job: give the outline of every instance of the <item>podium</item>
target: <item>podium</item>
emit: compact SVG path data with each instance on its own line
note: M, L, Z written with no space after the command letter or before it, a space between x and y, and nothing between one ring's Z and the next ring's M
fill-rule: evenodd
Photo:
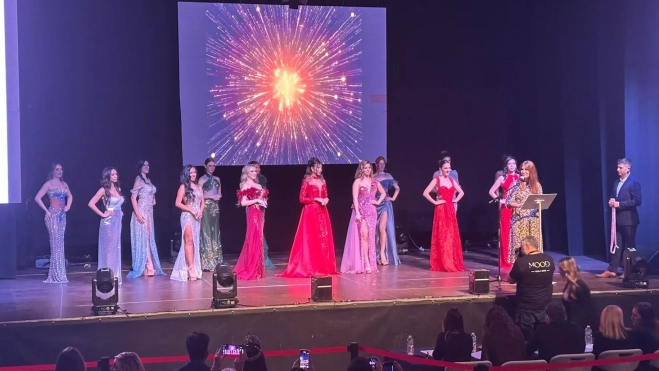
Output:
M525 210L538 210L540 234L541 241L538 241L544 250L542 239L542 210L548 209L555 199L558 194L532 194L528 196L528 197L520 209ZM531 221L529 218L529 232L531 228Z

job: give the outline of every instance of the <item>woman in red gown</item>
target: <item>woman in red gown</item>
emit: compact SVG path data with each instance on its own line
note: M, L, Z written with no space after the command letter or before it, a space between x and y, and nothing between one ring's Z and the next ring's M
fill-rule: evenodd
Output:
M299 201L304 205L288 263L287 269L277 277L310 277L314 275L328 275L341 274L337 271L333 237L328 211L326 206L329 201L327 191L326 183L322 176L322 163L316 158L312 158L308 161L306 173L300 192Z
M517 166L515 158L511 156L507 156L504 161L504 170L502 175L498 176L489 192L490 196L496 200L504 200L508 197L509 191L515 183L519 181L520 177L517 171ZM513 266L509 261L509 243L511 220L513 209L506 205L500 203L499 240L499 264L501 269L509 271Z
M264 211L267 206L268 190L257 183L258 173L254 165L247 165L243 168L240 183L240 189L237 193L239 204L247 208L247 225L246 236L244 244L238 260L234 269L238 279L245 280L259 279L265 277L265 264L263 244Z
M432 234L430 258L430 270L444 272L459 272L465 270L463 262L462 248L455 209L454 203L456 203L465 195L460 186L449 177L451 170L450 162L444 160L440 162L441 174L430 182L424 191L423 196L435 206ZM430 192L437 188L438 197L436 200L431 197Z

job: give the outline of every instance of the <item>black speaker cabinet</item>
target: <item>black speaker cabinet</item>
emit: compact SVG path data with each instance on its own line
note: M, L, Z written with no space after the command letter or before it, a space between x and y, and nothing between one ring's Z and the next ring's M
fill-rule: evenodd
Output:
M332 289L332 276L312 276L311 281L311 300L315 302L328 302L333 300Z
M478 295L483 294L489 294L489 271L484 269L475 269L469 271L469 293Z

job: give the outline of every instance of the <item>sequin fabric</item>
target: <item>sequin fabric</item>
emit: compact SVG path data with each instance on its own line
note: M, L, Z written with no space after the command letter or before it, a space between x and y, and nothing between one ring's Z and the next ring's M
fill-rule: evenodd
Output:
M360 186L358 193L358 206L361 220L357 222L355 210L353 210L349 224L340 271L344 273L351 273L378 272L377 266L375 238L377 218L377 212L376 208L372 203L375 199L377 188L378 180L373 178L369 187ZM361 231L362 226L366 227L368 235L367 246L362 246ZM364 251L365 247L368 252L368 264L367 266Z
M190 212L182 212L180 219L182 235L181 245L170 279L180 281L187 281L190 274L198 278L202 278L202 273L200 257L200 221L196 219ZM189 270L185 257L185 234L186 228L190 228L192 233L193 247L193 263ZM195 213L201 209L202 197L202 190L198 187L193 190L192 198L187 204Z
M205 205L201 221L201 231L200 244L201 262L202 270L214 270L217 264L222 263L223 259L222 254L222 248L219 221L220 213L219 202L210 198L219 195L221 184L218 178L205 175L200 179L205 199Z
M47 193L50 200L50 205L57 204L61 205L59 211L51 206L48 213L45 217L45 223L48 231L51 251L50 254L50 262L48 276L44 283L67 283L68 281L66 274L66 263L64 249L64 238L66 226L66 214L64 207L68 193L68 189L50 189Z
M519 208L514 208L512 214L510 224L511 224L509 241L509 252L508 259L510 264L514 263L516 259L515 249L520 247L523 239L528 236L534 236L539 244L539 251L543 252L542 234L538 210L523 210ZM528 186L523 188L519 185L522 184L518 181L510 190L505 204L514 203L523 204L531 194L531 190ZM542 194L542 186L538 184L539 191L538 194Z
M264 214L264 209L256 203L246 207L247 211L247 227L245 240L240 255L236 264L234 270L239 280L249 280L265 278L265 256L263 248L264 239L263 236ZM255 187L251 187L246 189L237 191L237 196L238 200L242 200L244 196L248 200L252 200L260 198L267 201L269 192L266 188L259 189Z
M113 212L113 215L101 219L99 229L98 258L98 268L108 268L112 270L114 277L118 278L119 284L122 284L121 263L121 234L123 213L121 207L124 202L124 197L118 197L111 196L105 210Z
M154 232L153 203L156 191L156 187L150 182L146 183L142 178L138 176L135 181L136 186L130 193L137 193L138 197L137 203L140 213L145 219L145 223L138 223L135 213L132 213L130 225L131 239L132 265L132 271L127 274L127 278L136 278L142 276L146 271L148 259L152 262L155 275L165 275L161 267ZM147 255L150 253L150 260Z

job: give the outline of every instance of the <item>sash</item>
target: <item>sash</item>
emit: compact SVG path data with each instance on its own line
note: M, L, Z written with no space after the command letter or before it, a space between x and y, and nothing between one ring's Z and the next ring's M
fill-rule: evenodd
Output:
M616 250L618 248L616 236L616 210L615 208L611 208L612 212L611 225L611 229L610 250L611 254L615 254Z

